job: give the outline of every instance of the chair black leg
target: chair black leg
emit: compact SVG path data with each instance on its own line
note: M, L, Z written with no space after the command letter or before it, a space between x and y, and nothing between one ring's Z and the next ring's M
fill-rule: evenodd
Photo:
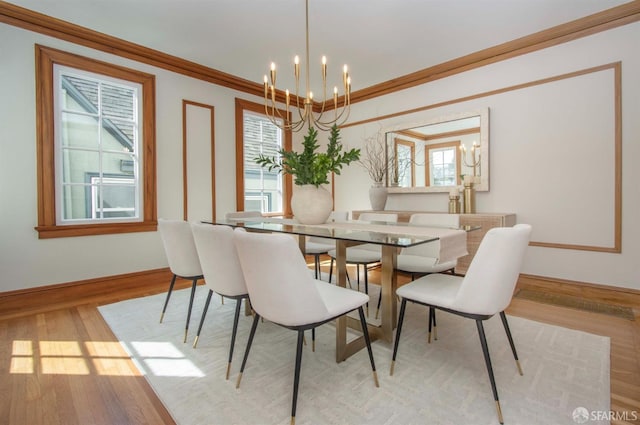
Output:
M198 278L194 278L192 282L192 286L189 305L188 310L187 318L186 322L184 338L183 342L186 343L189 325L193 304Z
M237 332L237 330L241 308L242 298L238 298L236 301L236 306L235 310L233 326L229 353L228 364L226 374L226 379L228 381L232 362L233 354Z
M332 257L330 261L329 279L329 283L331 283L332 277L332 273L334 264L334 260Z
M436 309L435 308L431 308L430 314L432 315L433 327L434 340L436 340L438 339L437 332L436 313Z
M331 258L330 263L329 279L329 283L331 283L332 279L332 274L334 263L334 258ZM351 286L350 278L348 273L347 271L346 275L349 286L352 290L352 284Z
M505 313L504 314L504 311L500 313L500 316L511 347L514 358L516 362L519 373L522 377L523 374L515 346Z
M393 352L391 366L390 371L390 375L393 375L395 362L399 344L400 338L406 307L407 300L403 297L401 304L398 321L397 326L395 342Z
M160 319L160 323L162 323L165 312L168 305L169 300L172 293L173 288L177 277L174 273L167 293L167 294L166 298L161 315Z
M294 375L293 398L292 404L291 423L292 425L295 424L296 409L300 374L302 356L304 331L299 329L298 333L296 356L295 370Z
M483 325L481 320L476 320L477 327L480 340L490 381L494 398L496 404L496 408L500 424L504 424L500 405L497 390L493 371L491 362L487 343Z
M249 353L255 333L258 323L261 317L256 313L254 316L254 318L247 343L239 375L236 384L236 388L239 388L242 376L248 357Z
M315 275L315 279L319 279L320 273L320 258L319 254L314 254L314 263Z
M365 264L363 265L364 279L365 292L368 296L368 272L367 265ZM368 300L366 304L367 316L369 315L369 304Z
M382 288L380 288L379 296L378 298L376 312L375 318L377 319L378 317L381 304L381 300Z
M431 342L431 338L433 323L433 307L430 306L428 310L428 335L427 342L429 343Z
M368 269L366 263L363 267L364 277L365 293L368 294Z
M365 339L366 344L372 368L375 386L379 388L379 384L374 360L368 328L365 316L362 307L359 307L358 310L360 318L362 330L363 330L363 335Z
M360 271L359 264L356 264L357 280L357 284L358 292L360 289Z
M193 344L193 348L196 348L201 330L202 329L209 306L213 294L213 290L209 290L202 315L201 318L197 332L197 334Z

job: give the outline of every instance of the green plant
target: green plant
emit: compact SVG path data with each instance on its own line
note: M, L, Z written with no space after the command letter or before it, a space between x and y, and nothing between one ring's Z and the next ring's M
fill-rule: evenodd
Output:
M343 152L343 145L339 142L340 136L339 129L335 124L331 129L326 153L317 152L319 145L317 139L318 131L310 125L308 133L304 138L302 153L282 149L278 152L280 157L269 157L262 155L254 158L255 162L271 171L273 170L294 176L296 185L313 185L317 187L323 184L329 184L328 175L330 171L340 175L342 167L358 160L360 155L360 149L353 149Z

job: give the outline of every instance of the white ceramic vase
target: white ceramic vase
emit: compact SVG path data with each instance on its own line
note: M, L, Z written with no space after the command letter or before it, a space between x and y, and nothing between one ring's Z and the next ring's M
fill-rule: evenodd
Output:
M369 190L369 196L372 210L377 211L381 211L385 209L387 198L387 187L383 186L381 182L375 182L373 186Z
M325 188L312 185L295 186L291 201L291 207L295 218L302 224L318 224L325 223L330 216L333 206L333 202L331 194Z

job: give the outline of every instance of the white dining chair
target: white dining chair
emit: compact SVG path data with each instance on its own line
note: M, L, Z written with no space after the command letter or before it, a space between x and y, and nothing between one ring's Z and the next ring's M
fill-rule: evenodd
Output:
M530 240L531 226L526 224L520 224L513 227L493 228L486 233L464 277L446 274L430 274L400 287L395 293L402 298L391 365L390 375L393 375L407 301L427 306L430 310L437 309L475 320L496 406L499 422L504 423L484 329L483 322L496 314L500 315L520 376L522 371L504 310L510 304L522 265L526 249Z
M248 294L235 246L235 242L233 228L226 226L196 223L192 223L191 226L206 285L209 290L193 347L196 348L212 296L214 292L224 297L236 300L236 304L231 337L226 377L228 380L232 361L242 300L248 300Z
M314 274L316 279L319 279L321 275L320 262L320 256L329 252L330 250L335 249L335 240L313 236L306 238L304 255L314 255ZM348 217L348 212L344 211L332 211L327 222L346 222Z
M439 241L434 241L407 248L403 248L397 256L396 271L407 273L411 274L411 280L415 280L416 276L426 275L426 274L447 272L454 273L457 263L457 259L444 262L439 262L439 255L440 245ZM411 215L408 225L420 226L444 227L458 229L460 225L459 214L437 213L416 213ZM437 329L435 323L435 317L429 319L434 323L433 329L436 340L437 338ZM379 295L376 313L376 318L378 317L381 300L381 295ZM428 336L429 343L431 339L431 333Z
M376 244L363 244L347 248L346 253L346 263L352 265L356 265L356 270L358 291L360 287L360 265L363 265L365 293L368 294L368 266L381 262L382 252L381 246ZM373 222L396 223L398 218L398 214L388 213L363 213L358 217L358 221L365 222ZM333 266L337 253L335 248L326 253L331 257L329 281L331 281ZM367 315L368 313L368 303L367 305Z
M248 291L255 314L237 382L239 387L260 317L289 329L295 330L298 334L294 375L291 423L295 423L297 399L300 376L304 331L315 328L357 309L369 356L375 385L379 386L366 322L362 306L369 300L368 295L321 281L312 277L296 242L288 235L243 232L235 231L236 246Z
M162 323L177 277L192 281L191 293L189 302L184 337L186 343L191 313L198 279L203 279L203 274L194 241L190 225L187 221L175 220L158 219L158 228L170 269L173 274L162 311L160 319L160 323Z
M237 211L233 212L229 212L225 214L225 219L230 220L248 218L261 218L263 217L261 212L259 211Z

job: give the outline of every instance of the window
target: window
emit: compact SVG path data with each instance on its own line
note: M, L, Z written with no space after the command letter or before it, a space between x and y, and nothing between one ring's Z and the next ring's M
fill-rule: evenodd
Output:
M38 176L38 229L40 238L146 231L153 231L156 227L155 168L154 76L43 47L37 45L36 56L37 62Z
M450 142L430 145L426 145L425 154L425 160L427 164L427 173L426 178L427 182L427 186L454 186L460 184L460 180L459 176L461 172L460 163L460 158L458 154L458 148L461 142L457 141L455 142Z
M142 86L119 80L106 80L102 76L54 64L54 128L56 151L58 158L56 166L57 206L57 222L62 225L76 223L99 222L115 220L140 221L141 207L139 187L143 182L139 172L141 156L139 149L139 115L138 101Z
M290 215L291 177L283 175L275 171L271 171L258 165L254 160L260 153L268 156L277 156L280 149L291 150L291 132L281 130L278 126L274 125L264 113L264 108L260 105L236 99L236 107L237 205L237 211L259 211L265 215Z
M413 142L396 138L395 141L395 161L393 173L396 174L397 182L400 187L411 187L415 186L415 143Z

